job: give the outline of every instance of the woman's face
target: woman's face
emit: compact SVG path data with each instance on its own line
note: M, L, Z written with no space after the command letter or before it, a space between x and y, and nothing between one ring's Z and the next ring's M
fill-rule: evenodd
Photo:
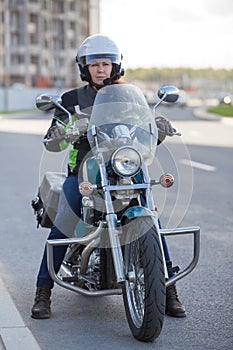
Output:
M102 81L110 77L112 69L112 64L110 59L106 58L100 59L102 58L97 58L99 59L95 59L88 65L88 69L91 76L92 81L96 84L100 85L104 85Z

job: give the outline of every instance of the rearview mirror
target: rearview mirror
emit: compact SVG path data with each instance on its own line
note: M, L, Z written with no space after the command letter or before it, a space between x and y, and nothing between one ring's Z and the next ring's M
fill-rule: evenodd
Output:
M163 86L165 87L161 87L158 91L158 96L162 101L169 102L176 102L178 100L179 96L179 89L173 86Z
M62 101L60 96L56 95L50 95L45 94L38 96L36 99L36 106L39 110L46 111L50 110L54 108L59 104L61 104Z

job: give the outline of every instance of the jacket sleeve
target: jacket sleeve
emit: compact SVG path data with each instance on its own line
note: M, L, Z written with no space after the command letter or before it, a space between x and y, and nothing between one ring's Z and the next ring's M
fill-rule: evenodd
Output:
M165 139L166 137L166 135L162 133L158 130L158 136L157 145L161 144Z

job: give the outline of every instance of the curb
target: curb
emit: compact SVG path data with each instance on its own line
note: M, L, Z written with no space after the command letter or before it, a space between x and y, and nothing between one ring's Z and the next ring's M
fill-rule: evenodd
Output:
M0 315L0 350L23 350L27 349L34 350L41 350L41 349L28 327L24 324L23 320L14 303L11 297L4 286L3 282L0 277L0 306L1 310Z
M193 114L196 118L201 119L215 121L219 121L223 118L218 115L213 113L209 113L203 108L196 108L193 110Z
M219 121L225 124L229 125L233 125L233 118L229 117L224 117L213 113L209 113L203 108L195 108L193 111L193 113L194 117L198 118L198 119L214 121Z

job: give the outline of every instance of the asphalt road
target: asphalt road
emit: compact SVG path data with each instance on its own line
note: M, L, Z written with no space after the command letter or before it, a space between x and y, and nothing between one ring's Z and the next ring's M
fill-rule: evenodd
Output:
M201 253L198 265L192 274L177 283L180 297L187 309L187 316L184 320L166 317L162 333L154 343L146 344L138 342L132 337L126 321L122 298L118 296L95 298L87 298L55 286L52 301L52 317L48 320L34 320L29 316L34 297L36 276L45 241L48 233L46 229L37 229L30 203L35 194L42 174L46 169L57 170L65 167L65 154L52 156L43 152L42 135L48 124L46 117L37 114L32 121L29 115L4 118L0 120L0 153L1 175L0 191L1 195L0 208L0 274L5 286L17 308L25 325L35 338L42 350L74 349L99 350L137 349L182 350L193 349L229 350L233 348L232 265L233 222L232 207L232 156L233 142L232 137L233 125L217 121L195 119L190 108L161 108L161 112L169 117L183 134L181 138L172 138L158 149L159 166L163 170L175 173L177 180L175 186L166 192L161 189L155 192L163 226L176 223L180 226L200 225L201 229ZM174 262L182 267L190 258L192 241L188 238L169 238L168 244Z

